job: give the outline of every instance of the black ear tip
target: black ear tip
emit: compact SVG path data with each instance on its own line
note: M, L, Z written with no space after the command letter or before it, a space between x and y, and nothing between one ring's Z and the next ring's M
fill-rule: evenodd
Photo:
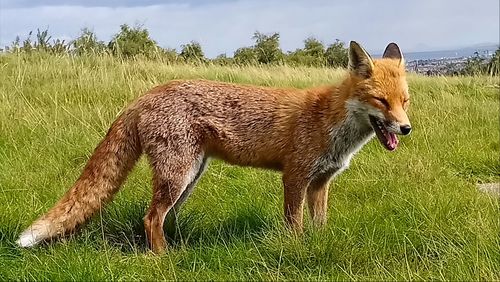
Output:
M400 59L402 58L402 54L400 49L398 45L396 43L392 42L388 44L384 52L383 57L384 58Z
M399 47L396 43L392 42L388 44L387 48L395 48L399 49Z
M351 48L355 46L359 46L359 44L355 41L350 41L350 46Z

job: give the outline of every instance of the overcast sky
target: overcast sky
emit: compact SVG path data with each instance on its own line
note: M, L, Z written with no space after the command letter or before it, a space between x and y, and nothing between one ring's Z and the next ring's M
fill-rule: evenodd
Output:
M281 48L287 51L302 47L304 38L313 36L328 44L338 38L344 41L356 40L364 45L366 49L375 52L382 50L389 41L397 42L404 51L440 50L486 43L499 43L499 0L422 0L416 1L395 0L379 1L369 0L311 1L279 0L241 0L237 1L223 0L210 1L192 0L169 0L165 1L153 0L87 0L66 1L62 0L0 0L0 46L8 45L18 35L24 37L32 30L48 28L54 38L71 39L77 37L82 27L88 27L95 32L100 40L109 41L112 35L118 32L120 24L141 24L149 30L151 35L162 47L179 48L181 44L194 40L200 42L207 56L212 57L224 52L231 56L236 48L252 45L251 35L257 30L265 33L279 32L281 36Z

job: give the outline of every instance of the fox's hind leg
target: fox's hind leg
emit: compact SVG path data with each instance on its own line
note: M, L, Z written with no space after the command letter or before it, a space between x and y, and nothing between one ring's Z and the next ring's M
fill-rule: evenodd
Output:
M164 144L153 146L146 148L146 152L149 156L153 170L153 195L150 207L144 219L145 230L149 246L154 253L161 253L165 251L167 245L163 230L163 226L166 215L179 199L188 186L196 178L203 163L204 155L202 151L194 146L183 146L183 148L170 148Z
M203 174L208 164L209 160L205 157L204 157L200 166L198 172L192 182L188 185L175 204L173 208L169 211L167 215L165 224L168 232L174 232L177 227L177 220L178 214L182 205L189 197L192 193L198 181Z

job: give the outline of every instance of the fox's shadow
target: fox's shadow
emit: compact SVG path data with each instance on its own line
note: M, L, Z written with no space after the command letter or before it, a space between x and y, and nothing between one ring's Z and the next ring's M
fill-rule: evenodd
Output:
M247 237L256 238L265 233L269 232L276 224L273 219L264 213L261 209L255 208L248 208L244 209L236 209L227 217L220 221L209 218L204 214L195 210L183 213L181 213L175 224L169 224L166 219L164 228L165 234L170 248L178 248L183 245L188 247L200 244L227 244L233 241ZM143 220L145 209L138 207L126 213L126 216L121 215L117 221L117 215L109 212L104 212L93 220L92 225L98 225L101 230L101 235L96 234L90 236L98 236L107 242L111 246L120 250L125 253L138 252L148 252Z

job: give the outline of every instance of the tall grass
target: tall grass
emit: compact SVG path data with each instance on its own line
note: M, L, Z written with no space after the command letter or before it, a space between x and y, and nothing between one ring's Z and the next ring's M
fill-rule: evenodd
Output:
M145 161L141 160L116 198L76 235L33 249L18 249L14 242L21 231L56 202L76 179L92 151L118 113L131 101L153 86L174 79L198 78L277 87L305 87L339 82L344 74L341 70L321 68L263 67L237 67L170 65L143 60L122 61L109 57L63 57L32 55L1 55L0 63L0 280L154 280L158 279L277 280L331 279L380 280L500 280L499 199L477 192L475 183L500 181L498 113L499 86L497 77L409 77L412 100L410 115L414 129L412 135L403 138L399 149L391 154L373 140L354 158L350 168L333 182L329 199L329 221L324 229L314 231L308 220L305 234L298 238L287 232L282 221L282 187L278 173L263 170L235 167L214 160L181 213L177 232L168 231L170 248L164 256L153 256L146 250L142 219L151 197L150 171Z

